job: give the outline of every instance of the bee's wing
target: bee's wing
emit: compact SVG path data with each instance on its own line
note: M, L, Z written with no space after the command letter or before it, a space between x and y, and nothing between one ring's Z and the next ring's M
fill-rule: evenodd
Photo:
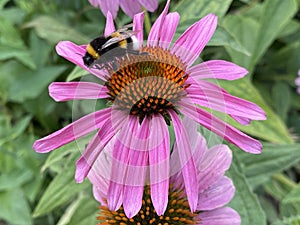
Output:
M137 32L129 31L123 32L119 30L117 31L115 31L119 33L119 35L115 37L110 38L107 42L102 45L102 49L106 48L113 44L117 43L130 37L134 35Z

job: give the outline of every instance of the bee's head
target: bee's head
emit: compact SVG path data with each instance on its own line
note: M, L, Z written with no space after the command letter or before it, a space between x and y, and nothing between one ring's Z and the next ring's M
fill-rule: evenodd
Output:
M86 53L83 57L83 61L85 66L90 67L93 63L95 60L92 56L93 55L90 55L87 51Z

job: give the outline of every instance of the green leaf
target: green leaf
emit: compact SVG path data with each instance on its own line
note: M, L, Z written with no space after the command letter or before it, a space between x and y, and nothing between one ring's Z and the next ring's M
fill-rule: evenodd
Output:
M284 121L286 121L288 112L289 108L290 110L291 98L290 88L286 83L282 82L276 82L276 83L272 88L272 95L274 102L275 107L278 114L282 119Z
M79 151L78 146L76 142L72 142L68 144L67 144L52 152L51 153L43 165L41 169L41 172L45 172L46 169L50 169L50 167L53 171L53 165L54 167L57 163L61 163L65 161L65 158L69 155L73 155L80 152ZM60 173L62 171L56 171Z
M251 54L251 56L246 56L239 53L230 49L227 50L234 62L236 62L240 65L246 67L252 74L254 67L272 43L280 33L281 31L297 11L297 6L295 0L288 0L284 1L280 0L268 0L263 3L263 9L258 20L241 15L234 16L232 15L227 16L224 21L224 25L231 33Z
M66 66L52 66L48 67L45 67L33 72L29 72L21 74L19 74L14 83L9 87L8 94L8 99L12 101L18 102L22 102L28 99L32 99L37 97L42 91L46 89L46 87L60 75L66 68Z
M292 202L288 203L283 202L283 200L291 191L297 187L296 183L287 176L283 174L277 174L272 177L272 179L265 186L265 188L266 192L278 201L279 201L279 207L280 213L282 217L287 217L291 216L298 215L300 214L300 204Z
M180 1L177 5L176 4L172 10L172 11L183 12L185 12L180 14L181 18L181 21L183 21L191 19L195 19L195 21L200 19L208 14L212 13L220 17L224 16L228 9L232 1L233 0L202 0L200 1Z
M278 0L267 0L264 4L264 12L261 16L259 22L260 26L258 32L257 40L253 54L253 57L251 61L251 65L254 66L277 36L297 11L297 2L294 0L284 0L286 1Z
M77 208L75 213L74 214L74 215L69 222L68 225L72 225L74 224L78 225L95 224L97 223L96 217L98 216L99 210L99 203L95 201L93 197L89 196L87 197L85 197L81 202L80 207Z
M231 35L233 35L239 42L250 54L250 56L245 55L230 48L226 47L227 52L228 52L232 59L235 63L248 69L250 69L250 62L252 55L253 54L256 42L255 41L257 38L257 31L259 28L259 23L257 22L252 18L244 17L240 15L235 15L229 14L231 15L226 16L223 21L223 26L224 26L226 30L230 31Z
M14 58L18 59L20 62L32 69L36 68L35 67L35 65L32 59L30 52L26 49L22 48L18 48L7 46L0 45L0 60L5 60L9 59Z
M250 53L228 32L225 28L218 26L214 34L211 39L207 45L210 46L221 46L228 47L236 51L246 55L250 55Z
M296 216L293 216L285 218L281 220L275 222L270 225L299 225L300 223L300 215Z
M78 66L76 66L68 76L66 80L67 82L70 81L71 81L84 76L85 75L90 74L87 71Z
M31 225L32 221L30 213L30 208L23 193L20 189L14 189L4 192L0 192L0 218L1 218L7 221L11 224L18 225Z
M241 130L252 135L271 142L284 144L285 143L294 143L285 125L281 120L272 110L265 102L263 98L253 85L250 82L250 81L244 78L245 79L241 79L229 82L220 80L218 81L222 87L233 95L253 102L259 106L266 112L267 120L263 121L252 121L250 125L246 126L242 126L232 119L228 117L228 122L236 127Z
M79 184L75 182L74 177L75 166L74 157L72 157L67 161L63 170L57 175L55 177L47 188L40 200L33 213L33 217L38 217L46 214L52 211L56 208L62 206L68 202L73 198L80 192L90 186L90 183L86 181L85 183Z
M68 224L68 223L71 219L71 218L74 214L76 210L79 206L82 209L80 206L81 202L82 202L83 196L82 194L79 194L76 200L73 201L67 208L65 212L61 217L57 224L58 225L64 225Z
M24 25L24 28L35 28L38 36L44 39L45 39L51 43L56 44L60 41L67 40L69 40L78 44L88 43L91 39L89 38L70 27L66 25L65 25L51 17L47 16L41 16L28 23Z
M10 190L14 188L18 187L29 181L33 176L33 172L28 170L24 170L23 168L21 169L16 169L10 172L11 173L6 173L0 174L0 191L6 190Z
M11 58L15 58L17 59L22 63L32 69L35 69L35 66L30 54L22 39L20 34L18 30L8 21L4 18L0 17L0 60L5 60Z
M0 136L1 138L0 143L0 147L7 142L11 141L15 139L20 135L21 135L28 125L31 120L31 116L26 116L15 124L11 129L11 127L8 129L7 130L2 127L2 132L0 132Z
M0 0L0 9L3 9L4 5L10 0Z
M285 170L300 162L300 144L286 145L263 144L263 152L259 155L250 155L246 153L239 151L236 152L238 158L241 163L242 167L243 167L244 173L252 187L254 188L264 183L271 178L271 176L275 174Z
M283 202L284 203L298 203L299 205L300 201L300 184L298 184L293 190L284 197Z
M0 10L1 13L0 13L2 17L14 24L19 24L24 21L25 14L26 14L23 10L16 7L12 7L2 10ZM0 9L1 7L1 1L0 3Z
M237 161L235 160L227 174L230 176L233 181L235 188L235 195L233 199L228 205L237 210L241 217L242 225L252 225L257 224L262 225L266 225L266 220L264 212L261 207L256 195L252 191L248 182L243 174L238 171L240 171L238 168L239 166Z

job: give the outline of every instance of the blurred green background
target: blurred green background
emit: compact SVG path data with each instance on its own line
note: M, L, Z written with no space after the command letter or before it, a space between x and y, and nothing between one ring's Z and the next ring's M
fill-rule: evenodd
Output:
M54 47L60 40L70 40L78 44L85 44L103 32L105 18L98 9L92 7L87 0L0 0L0 225L55 225L80 225L95 224L99 205L93 198L89 181L77 185L74 180L75 162L79 155L78 146L83 146L88 142L85 138L76 143L69 144L49 154L39 154L34 152L32 145L35 140L51 133L72 121L72 102L57 103L49 97L47 87L51 82L79 79L85 72L57 55ZM300 96L296 91L295 81L300 64L300 0L172 0L170 10L180 12L181 18L176 36L178 37L186 28L208 13L214 13L219 17L218 28L209 44L201 55L202 59L226 59L248 69L249 73L245 78L235 81L223 81L219 83L232 94L256 103L266 111L268 120L264 121L256 121L247 127L240 126L228 118L228 122L263 142L264 146L262 155L250 155L231 145L234 155L234 162L228 174L233 180L236 187L236 194L230 205L240 213L243 225L295 225L300 224L300 146L299 142L300 130ZM132 20L120 11L116 20L116 28L128 23ZM160 1L158 11L148 14L151 24L156 19L165 5L165 1Z

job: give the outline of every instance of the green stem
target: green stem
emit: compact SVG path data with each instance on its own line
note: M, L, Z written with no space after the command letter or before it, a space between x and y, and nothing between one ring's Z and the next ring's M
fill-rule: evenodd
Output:
M146 10L145 12L144 22L145 24L145 28L147 36L149 35L151 27L151 22L149 14Z

